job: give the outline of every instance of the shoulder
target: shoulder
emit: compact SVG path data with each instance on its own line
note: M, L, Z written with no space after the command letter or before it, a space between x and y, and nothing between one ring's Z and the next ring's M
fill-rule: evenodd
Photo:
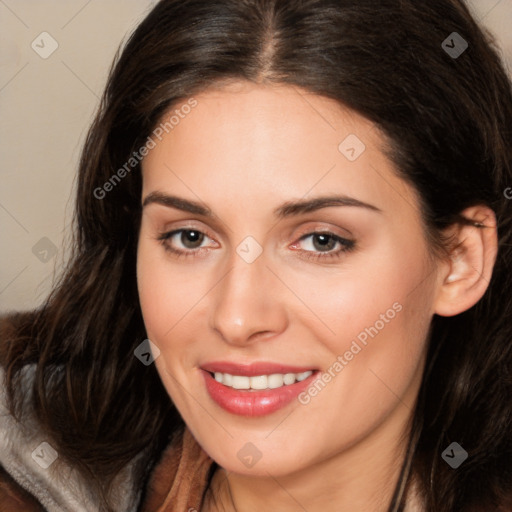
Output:
M97 512L100 508L100 497L92 490L90 482L61 451L57 443L48 436L33 409L32 398L34 377L37 369L37 343L32 348L28 360L36 362L28 364L23 363L27 358L26 348L36 329L36 311L0 315L0 505L16 499L28 507L33 503L38 503L42 510L53 512L71 511L76 512ZM142 452L125 466L115 478L110 497L115 506L113 512L135 512L140 501L142 492L137 471L146 454ZM16 398L19 402L20 418L11 414L5 383L7 368L12 367L15 360L21 368L14 382ZM20 506L9 506L0 510L21 510ZM65 367L58 367L57 371L65 371Z
M25 442L31 437L27 434L27 426L17 421L11 414L7 406L7 400L4 382L5 374L4 365L0 363L0 496L2 505L8 504L12 507L6 510L18 510L22 504L28 510L45 510L40 502L28 489L30 470L23 455ZM27 367L24 372L24 378L21 382L26 383L31 369Z
M47 437L30 408L31 386L35 370L35 364L24 366L21 373L20 390L24 400L23 415L21 422L12 416L7 407L4 384L5 370L0 363L0 502L17 504L5 510L17 510L59 512L66 510L77 512L97 512L100 508L99 497L92 493L90 487L77 470L62 457L55 442ZM113 495L117 506L115 511L134 512L140 497L134 484L134 466L132 462L118 475ZM28 507L23 509L18 503Z

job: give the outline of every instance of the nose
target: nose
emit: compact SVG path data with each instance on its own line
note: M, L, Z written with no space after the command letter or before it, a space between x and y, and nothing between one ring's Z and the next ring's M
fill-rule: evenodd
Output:
M222 338L225 342L234 346L243 346L253 343L257 340L273 337L287 328L287 318L283 292L283 286L267 265L264 252L252 263L245 262L235 251L229 263L228 272L216 287L212 299L214 303L211 323L213 328Z

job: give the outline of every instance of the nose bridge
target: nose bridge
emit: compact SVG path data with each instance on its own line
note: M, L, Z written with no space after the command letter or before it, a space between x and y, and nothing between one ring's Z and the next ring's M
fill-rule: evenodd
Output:
M276 296L271 293L271 289L275 291L276 283L269 282L275 278L266 265L267 261L262 252L254 260L250 240L241 243L232 254L229 260L228 269L216 291L213 310L213 328L219 332L225 341L234 344L245 344L255 333L274 332L283 328L284 312L277 303Z

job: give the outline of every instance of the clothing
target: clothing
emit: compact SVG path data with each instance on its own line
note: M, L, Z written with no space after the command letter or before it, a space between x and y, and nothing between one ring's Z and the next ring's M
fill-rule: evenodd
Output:
M12 417L6 407L6 398L4 386L4 369L0 366L0 464L3 469L2 485L0 487L0 511L9 510L2 503L21 501L23 503L29 501L29 496L33 497L30 510L46 510L50 512L96 512L100 509L97 500L76 470L58 457L58 448L48 443L38 428L37 423L29 408L25 407L28 412L23 422L19 423ZM132 478L133 463L123 469L116 479L115 502L119 504L118 511L136 512L136 505L140 498L135 493ZM31 390L30 383L33 377L35 365L27 365L22 370L22 385L25 404L29 403Z
M58 457L57 448L42 444L46 441L38 429L36 419L30 413L21 425L9 413L6 407L6 398L4 386L4 369L0 367L0 512L42 512L98 512L99 506L98 501L77 471ZM118 512L157 512L187 512L192 506L199 511L201 497L207 484L206 475L213 462L200 447L187 429L176 436L163 453L161 459L152 472L143 505L141 510L141 491L134 479L133 471L137 458L117 476L112 496ZM27 403L30 398L30 384L36 365L28 365L23 368L22 387L27 390L24 396Z
M211 474L216 465L194 438L189 429L185 427L184 431L180 432L166 450L153 472L148 487L148 493L143 505L142 512L200 512Z

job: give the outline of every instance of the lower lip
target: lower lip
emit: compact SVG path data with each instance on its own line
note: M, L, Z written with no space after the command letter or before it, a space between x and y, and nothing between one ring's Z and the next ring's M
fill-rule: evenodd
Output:
M306 389L317 376L318 371L314 371L313 374L304 380L290 385L284 385L280 388L261 390L238 390L224 385L216 381L209 372L202 370L207 390L211 398L221 407L228 412L239 415L253 417L268 415L284 407L293 401L300 393Z

